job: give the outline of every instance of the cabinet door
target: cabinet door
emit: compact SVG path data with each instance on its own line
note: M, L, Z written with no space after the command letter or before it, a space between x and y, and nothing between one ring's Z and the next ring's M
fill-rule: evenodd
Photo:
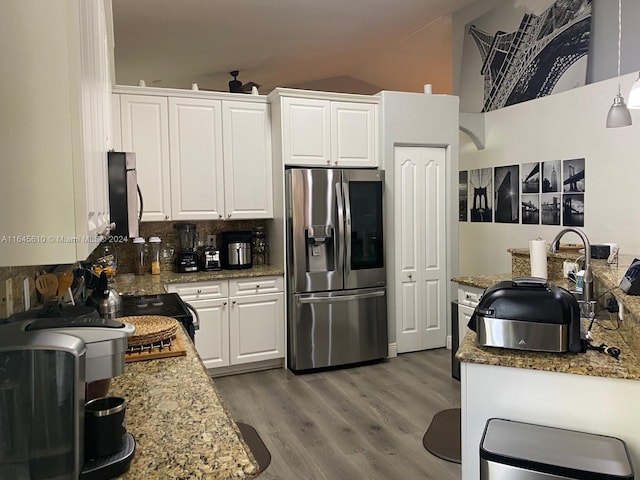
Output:
M217 219L222 218L224 207L223 183L222 117L220 101L182 98L169 98L169 130L172 220L198 220Z
M293 98L284 97L282 101L283 145L283 158L285 165L318 166L329 166L331 162L330 102L324 100Z
M459 348L463 341L465 336L470 329L467 326L473 314L475 309L469 306L458 304L458 345L453 347L455 349Z
M121 111L122 145L124 151L136 152L136 160L137 180L143 196L144 206L142 221L160 221L169 219L171 208L169 153L168 116L167 97L160 97L122 94L121 99Z
M80 19L80 40L83 47L80 51L80 64L83 146L85 171L86 205L86 232L78 231L79 234L88 234L89 243L79 246L78 253L80 258L86 257L97 244L96 236L104 234L109 221L108 183L107 170L107 155L110 132L111 117L109 65L108 61L106 20L103 2L87 1L78 3Z
M377 120L377 105L371 104L344 102L331 102L331 135L332 161L334 165L342 167L376 167L378 163Z
M280 293L231 298L230 323L229 329L230 333L230 361L232 365L241 364L284 357L284 294Z
M226 218L238 219L273 218L273 191L270 117L267 104L228 101L222 103L223 110L224 162L224 191Z
M215 368L229 365L229 318L228 301L226 298L222 299L215 299L195 300L184 298L191 305L195 308L199 316L199 328L195 333L195 343L196 349L206 368Z

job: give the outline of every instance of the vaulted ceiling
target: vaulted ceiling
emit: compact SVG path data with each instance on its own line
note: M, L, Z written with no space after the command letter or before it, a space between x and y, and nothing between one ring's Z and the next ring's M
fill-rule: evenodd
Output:
M267 93L276 86L371 94L381 90L422 91L425 83L432 83L434 93L452 93L451 13L473 2L472 0L149 0L112 0L115 44L116 84L136 86L141 79L149 86L188 88L195 82L203 89L228 91L231 70L240 70L238 80L260 84L260 93Z

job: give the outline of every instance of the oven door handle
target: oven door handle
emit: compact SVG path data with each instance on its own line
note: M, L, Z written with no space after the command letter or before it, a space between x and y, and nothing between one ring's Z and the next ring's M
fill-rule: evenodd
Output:
M199 316L197 310L193 306L186 302L184 302L188 309L192 312L194 316L194 320L193 324L194 326L194 330L199 330L200 326L200 321Z

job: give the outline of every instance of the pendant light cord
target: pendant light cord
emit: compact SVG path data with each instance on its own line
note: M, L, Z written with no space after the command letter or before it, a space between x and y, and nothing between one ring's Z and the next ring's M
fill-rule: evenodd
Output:
M618 86L618 95L620 95L620 86L621 64L621 29L622 25L621 10L621 4L622 0L618 0L618 55L617 64Z

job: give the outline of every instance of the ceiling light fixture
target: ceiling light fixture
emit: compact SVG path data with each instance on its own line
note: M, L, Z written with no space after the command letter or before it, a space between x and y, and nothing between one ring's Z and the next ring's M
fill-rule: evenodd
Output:
M628 108L633 109L640 109L640 72L638 78L633 85L629 94Z
M617 69L618 83L617 81L618 89L617 94L609 111L607 116L606 125L607 128L615 128L628 126L632 125L632 119L629 111L620 92L620 76L621 54L621 30L622 26L621 9L621 0L618 0L618 60Z

